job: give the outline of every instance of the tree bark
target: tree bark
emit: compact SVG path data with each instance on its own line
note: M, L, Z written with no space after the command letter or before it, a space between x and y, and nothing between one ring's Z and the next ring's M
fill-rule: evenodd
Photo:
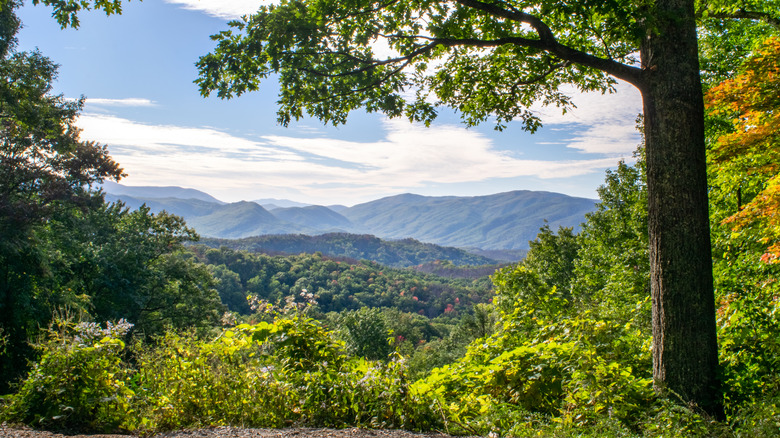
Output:
M656 5L657 20L642 45L643 80L640 88L643 96L647 168L653 340L653 377L656 390L673 392L719 419L723 417L722 395L718 377L718 360L707 191L702 87L699 72L696 26L693 0L657 0Z

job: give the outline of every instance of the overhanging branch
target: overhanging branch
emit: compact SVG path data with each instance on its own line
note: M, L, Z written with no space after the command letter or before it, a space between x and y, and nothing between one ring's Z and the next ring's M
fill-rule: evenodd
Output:
M452 41L454 45L471 45L477 47L489 47L504 44L514 44L519 46L535 48L555 55L562 60L579 64L599 70L626 81L641 88L641 76L642 70L610 59L601 58L579 50L574 49L559 43L548 25L538 17L521 11L506 9L495 4L477 0L453 0L458 4L485 12L493 16L529 24L539 35L539 40L517 37L502 38L495 40L477 40L461 39L459 44L449 39L439 39L440 43L447 45L446 41Z
M601 58L563 45L554 40L549 41L520 37L508 37L493 39L463 38L439 38L417 35L419 36L402 36L406 38L424 39L430 42L403 56L381 60L373 60L357 58L350 54L342 52L317 52L305 53L305 55L331 55L348 57L364 65L359 68L344 72L336 73L323 72L310 69L304 70L310 73L325 77L340 77L363 73L378 67L393 64L402 64L406 66L417 57L429 52L439 45L447 47L468 47L487 48L496 47L509 44L544 51L554 55L563 61L570 63L576 63L599 70L638 86L640 85L642 70L610 59ZM398 35L390 35L387 37L402 37Z
M458 4L485 12L493 16L503 18L528 24L535 29L541 40L549 44L555 42L555 38L549 26L536 16L517 10L510 10L504 9L491 3L487 3L477 0L454 0Z
M749 11L741 9L732 13L716 13L707 15L708 18L723 19L747 19L751 20L762 21L770 25L779 30L780 30L780 18L779 18L768 13L755 11Z

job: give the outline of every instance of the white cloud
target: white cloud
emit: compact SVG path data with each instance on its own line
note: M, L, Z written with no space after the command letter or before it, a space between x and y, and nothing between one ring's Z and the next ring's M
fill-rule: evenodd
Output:
M85 103L92 105L118 107L151 107L157 104L155 102L144 98L127 98L119 99L97 98L87 98Z
M111 145L132 146L134 153L157 155L172 153L191 153L195 156L240 154L243 160L255 160L296 159L295 155L285 154L278 150L265 147L257 142L233 136L215 129L183 127L167 125L148 125L113 116L84 113L79 119L79 126L83 129L82 137Z
M277 136L264 137L270 144L344 163L349 163L359 178L351 183L372 184L387 187L416 187L428 183L451 183L481 181L491 178L506 178L522 176L537 176L543 178L563 177L580 175L615 164L615 159L596 160L560 161L521 160L510 157L506 152L494 149L491 140L476 132L454 125L427 128L400 120L385 121L386 135L383 141L362 143L323 138L300 138Z
M327 138L267 136L258 141L239 137L211 128L143 124L114 116L83 114L79 120L83 138L108 144L112 156L128 171L130 184L151 185L185 185L205 190L227 201L278 196L293 192L305 193L312 201L352 203L385 194L413 191L426 185L485 181L490 179L529 176L544 178L562 178L598 172L617 163L615 158L568 161L520 160L494 148L491 140L479 133L456 125L427 128L400 120L385 121L383 140L371 142L356 142Z
M567 141L567 147L580 150L584 152L591 153L607 154L612 156L629 154L636 148L640 141L640 135L633 123L626 120L617 120L610 122L604 122L586 126L576 132L578 133Z
M272 1L264 0L165 0L166 2L180 5L186 9L202 11L210 15L221 18L230 19L235 19L247 14L251 14L257 11L258 7L262 4L274 3Z
M577 107L564 114L557 108L540 106L533 108L540 116L545 126L554 129L561 125L566 125L566 130L575 132L574 136L566 141L567 147L580 150L587 153L609 154L614 156L630 154L636 147L641 138L635 127L636 116L642 112L641 95L636 88L625 82L619 82L616 87L616 93L602 94L597 92L581 93L574 90L567 90Z

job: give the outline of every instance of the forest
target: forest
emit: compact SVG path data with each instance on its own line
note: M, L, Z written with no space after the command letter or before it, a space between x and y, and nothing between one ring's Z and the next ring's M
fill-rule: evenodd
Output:
M298 234L264 235L239 239L226 239L206 238L199 240L203 244L214 248L225 247L272 254L284 254L313 253L319 251L327 255L370 260L392 267L406 267L430 263L440 260L447 260L456 265L497 265L499 261L470 253L465 250L426 243L410 238L398 240L383 240L371 235L360 235L345 233L327 233L313 236Z
M655 333L662 329L654 307L668 298L658 294L659 267L666 259L658 221L658 154L657 108L637 120L644 137L631 164L623 162L605 175L597 206L579 229L542 227L522 262L498 268L489 278L457 274L464 269L442 261L417 270L322 254L274 255L198 244L198 235L178 216L108 202L92 183L123 178L124 172L102 144L80 141L76 120L83 104L51 93L58 67L41 53L15 51L17 0L1 0L0 21L0 299L0 422L63 432L154 432L221 425L281 428L288 426L390 428L484 436L614 437L675 436L771 437L780 435L780 283L780 146L780 42L775 2L745 3L734 9L713 1L700 11L699 49L706 172L708 255L712 268L717 381L703 402L656 377L659 361ZM614 59L630 55L636 27L647 24L615 12L608 3L550 2L535 12L547 18L591 13L588 29L618 29L626 42L618 43L614 34L600 34L600 45L624 49L609 56L606 70L627 77L639 72L617 68ZM231 44L244 44L222 33L221 52L202 58L203 83L227 94L251 90L256 77L235 70L239 82L221 82L216 57L236 55ZM253 26L314 26L298 8L308 2L288 2L261 10ZM486 3L463 0L454 3L543 28L507 2ZM39 1L55 6L55 18L69 26L92 1ZM464 111L473 123L487 104L504 123L518 113L487 97ZM336 122L356 101L345 98L342 108L319 102L307 109ZM591 71L565 70L574 80L597 89L603 77ZM396 24L411 20L407 2L395 2L385 17ZM399 104L370 93L361 104L392 113ZM453 16L501 34L486 16L462 11ZM347 31L359 44L368 12L359 12ZM313 2L312 16L345 13L329 3ZM398 46L428 57L445 46L422 49L401 37ZM282 99L282 119L302 114L295 101ZM535 90L552 99L557 80L549 75L566 64L540 76L554 87ZM312 87L326 86L315 77L287 78L282 90L307 79ZM93 5L109 13L122 12L119 3L96 0ZM458 93L429 78L441 94L457 103ZM450 16L431 26L432 31L451 32ZM453 63L465 69L473 59L456 52ZM419 101L410 117L433 116ZM392 96L391 78L378 87ZM657 16L653 31L669 24ZM248 72L262 77L264 71L255 65ZM597 44L575 38L566 44ZM532 59L542 69L550 59ZM655 17L638 8L636 16ZM683 239L676 246L697 246Z

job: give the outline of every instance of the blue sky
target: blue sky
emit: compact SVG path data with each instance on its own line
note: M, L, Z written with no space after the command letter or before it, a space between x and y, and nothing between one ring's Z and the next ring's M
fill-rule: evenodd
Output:
M19 35L19 50L38 49L61 66L54 91L69 97L85 96L88 100L79 121L83 139L107 144L111 153L129 175L120 183L133 186L168 185L196 188L225 201L284 198L306 203L350 205L400 193L470 196L517 190L542 190L594 198L607 168L614 167L620 158L629 160L640 139L633 123L642 106L638 91L622 83L615 95L579 94L573 99L578 108L564 115L554 108L540 108L545 126L533 136L512 123L502 132L494 131L490 123L466 130L454 113L445 109L430 128L400 119L390 120L379 114L353 113L345 126L325 126L316 119L300 120L286 128L276 125L276 85L270 80L257 92L224 102L216 97L202 98L193 82L197 74L194 63L214 47L209 36L227 28L226 21L255 10L259 0L150 0L125 2L123 15L107 17L97 12L81 14L81 28L60 30L47 7L26 5L20 12L24 27Z

